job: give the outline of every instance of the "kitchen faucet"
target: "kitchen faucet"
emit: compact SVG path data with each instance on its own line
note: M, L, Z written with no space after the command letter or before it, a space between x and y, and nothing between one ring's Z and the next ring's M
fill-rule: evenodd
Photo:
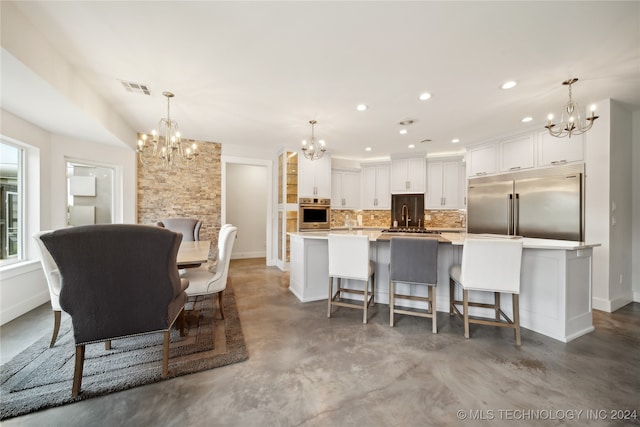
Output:
M408 208L406 204L403 204L402 206L401 215L403 222L404 220L405 226L406 227L408 227L408 223L412 220L409 217ZM405 209L406 211L406 216L405 213Z

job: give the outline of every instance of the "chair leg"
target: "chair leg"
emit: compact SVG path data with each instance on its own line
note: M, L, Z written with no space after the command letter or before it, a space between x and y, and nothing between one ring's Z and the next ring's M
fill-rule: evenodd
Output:
M169 353L170 335L170 331L168 330L164 332L163 360L162 375L163 378L167 376L168 374L168 363Z
M455 287L455 283L454 280L450 278L449 285L449 315L452 316L454 315L454 311L453 306Z
M180 336L183 337L185 336L185 318L186 316L185 311L183 306L178 316L178 320L180 329Z
M52 348L55 344L59 331L61 320L61 311L59 310L55 310L53 311L54 317L54 325L52 337L50 344L50 348Z
M517 347L521 345L520 322L519 321L519 294L512 294L513 314L514 330L516 343Z
M431 286L428 287L429 296L431 299L430 306L431 304L432 320L432 333L436 334L437 332L437 312L436 295L437 293L435 287Z
M81 387L83 371L83 366L85 355L85 345L77 345L75 353L75 361L74 376L72 388L72 396L75 397L79 394Z
M367 325L367 319L369 300L369 296L368 292L369 288L369 280L371 279L367 279L367 280L364 284L364 298L363 305L364 303L363 312L363 323Z
M375 272L374 272L371 277L372 282L371 299L371 306L374 306L375 304Z
M328 295L328 304L327 317L330 318L331 316L331 312L333 293L333 278L329 276Z
M218 301L220 309L222 319L225 319L224 306L224 290L218 293Z
M389 288L389 300L390 320L390 326L393 327L394 325L394 294L395 290L394 283L393 281L390 281Z
M501 306L500 299L500 293L498 292L494 292L494 296L495 314L495 319L496 321L500 321L501 318L500 313L500 304Z
M111 340L105 340L105 350L111 350Z
M465 338L470 338L469 327L469 310L468 291L467 289L463 289L463 306L464 314L463 312L464 324L464 334Z

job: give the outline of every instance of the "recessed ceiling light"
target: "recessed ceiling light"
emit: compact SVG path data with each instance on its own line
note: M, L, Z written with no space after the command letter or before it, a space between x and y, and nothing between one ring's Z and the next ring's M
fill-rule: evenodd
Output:
M524 123L530 122L534 119L532 117L528 116L520 120Z
M416 147L415 146L414 144L410 144L409 146L408 144L408 148L412 149Z
M431 94L427 92L425 92L419 95L419 100L427 100L431 98Z
M366 146L365 151L370 151L373 149L371 147L367 147Z
M364 104L361 104L357 105L356 109L359 111L364 111L368 109L368 106Z
M406 134L407 134L407 129L402 129L398 132L403 135Z
M500 86L501 88L502 89L509 89L514 88L517 84L517 82L515 81L508 81L504 83Z
M451 140L452 143L457 143L461 141L457 138Z

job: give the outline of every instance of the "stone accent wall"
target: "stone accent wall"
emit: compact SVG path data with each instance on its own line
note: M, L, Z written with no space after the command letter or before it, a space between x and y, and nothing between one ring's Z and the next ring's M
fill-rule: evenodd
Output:
M160 158L151 157L149 152L145 159L145 163L138 162L137 177L137 223L142 224L155 225L161 218L178 217L199 218L202 222L200 233L200 239L216 242L221 222L221 144L209 142L188 140L189 146L193 143L197 144L199 154L195 167L176 167L169 169L165 169Z
M358 214L363 216L363 227L382 228L387 228L391 226L391 212L387 210L382 210L378 211L374 210L339 210L333 209L331 217L331 228L344 228L346 219L357 219ZM425 226L439 228L466 228L466 212L461 210L425 210ZM426 220L428 214L430 219Z

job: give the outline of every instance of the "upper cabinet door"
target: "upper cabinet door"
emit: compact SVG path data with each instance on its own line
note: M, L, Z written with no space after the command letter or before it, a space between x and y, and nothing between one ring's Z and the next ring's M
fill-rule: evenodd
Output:
M547 130L538 134L538 162L540 166L561 165L568 163L584 161L584 134L580 135L575 135L570 138L557 138L550 135Z
M333 170L331 177L332 192L331 199L331 205L333 209L360 209L360 172L350 171L345 171Z
M521 137L507 140L499 142L500 165L499 172L507 172L533 168L535 165L535 139L533 134Z
M458 209L461 205L461 199L460 176L461 162L457 161L449 161L445 162L429 162L427 165L428 177L427 175L428 187L426 206L429 209Z
M371 210L383 210L390 209L391 205L390 190L390 169L388 164L382 165L363 165L361 176L362 199L361 201L362 209Z
M299 197L324 198L331 198L331 158L326 154L321 158L316 160L311 160L304 157L300 151L298 163L298 187Z
M469 177L481 176L493 174L496 172L496 144L490 144L470 149L467 154L467 172Z
M425 193L425 166L426 162L424 157L419 158L393 159L391 165L391 193Z

